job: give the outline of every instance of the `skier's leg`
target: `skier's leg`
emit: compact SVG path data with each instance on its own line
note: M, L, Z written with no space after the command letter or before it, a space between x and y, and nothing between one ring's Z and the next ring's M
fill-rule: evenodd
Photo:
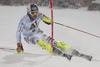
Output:
M70 46L69 46L64 43L60 42L56 42L54 38L53 40L53 46L55 46L63 50L65 49L70 50ZM41 35L41 39L47 43L51 44L51 39L53 39L49 36L43 33Z
M39 45L42 49L46 49L47 51L51 52L51 44L47 43L43 40L39 40L41 39L34 37L36 38L32 38L31 41L31 43L35 44L35 43ZM63 49L56 47L58 46L53 46L53 54L54 54L66 57L66 59L67 57L70 61L72 57L72 55L65 54L62 50Z
M61 48L62 49L64 53L77 56L80 57L83 55L85 55L81 53L75 49L72 48L64 43L60 42L57 42L57 47Z
M42 30L38 29L38 30L37 34L35 34L32 36L25 38L27 39L24 38L27 43L31 44L35 45L35 44L39 45L42 49L45 49L50 52L51 50L51 46L48 42L51 40L47 38L49 38L49 36L48 36L45 34L44 34ZM27 41L28 41L29 42L27 42Z
M63 52L63 49L66 49L70 51L70 46L63 44L65 43L56 42L53 38L53 54L61 55L62 56L67 57L70 61L72 56L73 55L68 55L68 54ZM46 35L46 34L43 33L42 35L44 35L42 37L43 41L44 41L49 44L51 44L51 37ZM51 46L50 47L51 49Z
M72 57L72 55L70 55L63 53L63 51L59 48L55 46L53 46L53 54L54 54L66 57L66 59L67 57L70 61ZM45 49L50 52L51 52L51 45L50 44L45 42L46 41L41 40L37 42L38 45L44 49Z
M72 50L70 46L62 42L56 42L57 47L61 48L64 53L67 54L72 55Z
M37 44L43 49L45 49L50 52L51 50L51 37L46 35L47 34L42 33L38 33L38 34L33 35L35 36L26 37L24 38L27 43L35 45L36 44ZM59 52L68 54L72 55L70 54L73 53L74 55L75 51L71 49L71 47L61 42L56 42L54 39L54 45L53 43L54 47L53 45L54 49L54 53L59 54ZM55 47L56 47L56 48L55 49ZM72 51L73 51L74 52L72 52Z
M47 49L50 53L51 49L51 40L52 38L46 34L45 33L41 33L40 35L42 40L39 41L38 44L39 45L43 44L42 45L44 44L46 47L46 51ZM53 38L53 54L56 54L63 55L63 53L61 49L62 48L57 47L56 42Z
M39 40L37 43L42 49L46 49L47 51L51 52L51 44L47 43L43 40ZM62 55L63 55L63 53L61 49L55 46L53 46L53 54Z
M59 42L55 43L57 44L57 47L61 48L63 51L65 49L70 50L71 47L70 46L65 44L66 43Z
M52 52L59 54L59 52L62 53L64 53L63 49L64 51L65 49L69 51L68 52L72 51L70 50L70 46L67 45L61 42L56 42L54 38L53 40L53 45L54 51ZM41 35L42 40L49 44L51 44L51 37L43 33ZM70 53L65 53L68 54ZM58 51L58 52L57 53L57 51Z
M51 52L51 38L52 37L48 36L42 32L40 32L38 33L33 36L28 37L29 43L34 44L38 44L41 48L45 49L50 52ZM54 43L53 46L53 53L56 54L61 55L66 57L70 60L72 56L68 55L64 53L63 52L61 48L62 47L58 47L60 46L59 43L57 47L57 43L54 39L53 42ZM65 46L66 49L70 49L69 48Z
M78 56L80 57L81 55L81 53L77 51L77 50L72 48L68 45L64 43L60 42L57 42L57 47L61 48L65 54L73 55Z
M38 45L43 49L45 49L50 52L51 48L51 45L47 43L38 36L36 35L34 36L32 36L28 38L26 42L28 41L28 43L33 45L37 44Z
M36 43L43 49L45 49L50 52L51 50L51 45L42 40L40 40Z

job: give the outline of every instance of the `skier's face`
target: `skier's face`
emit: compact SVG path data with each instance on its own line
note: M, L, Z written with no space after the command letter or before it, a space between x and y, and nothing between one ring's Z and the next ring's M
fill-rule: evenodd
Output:
M34 19L36 19L38 14L38 11L32 11L31 13L31 17Z

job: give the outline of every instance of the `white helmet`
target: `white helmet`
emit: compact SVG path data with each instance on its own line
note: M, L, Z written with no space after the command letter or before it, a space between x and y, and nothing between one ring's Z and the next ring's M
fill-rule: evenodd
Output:
M30 3L27 7L27 13L31 14L31 12L39 11L38 10L38 8L36 4Z

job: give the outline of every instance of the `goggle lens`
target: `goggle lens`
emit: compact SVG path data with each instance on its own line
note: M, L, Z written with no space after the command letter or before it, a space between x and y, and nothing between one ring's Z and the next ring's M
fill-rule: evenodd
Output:
M33 16L38 14L38 11L34 11L36 12L32 11L31 14Z

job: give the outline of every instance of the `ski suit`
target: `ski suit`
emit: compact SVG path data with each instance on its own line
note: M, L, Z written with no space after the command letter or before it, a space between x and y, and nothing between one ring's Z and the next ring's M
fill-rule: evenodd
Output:
M51 48L51 44L50 46L51 42L51 37L46 34L39 28L39 24L41 20L47 24L50 25L51 23L51 19L47 17L43 14L39 12L37 16L37 18L32 21L30 19L28 15L26 15L20 20L17 30L16 35L17 43L21 43L21 34L22 32L25 41L29 44L34 44L32 45L37 44L44 49L45 49L50 52ZM70 46L67 45L63 43L59 42L56 42L54 39L53 44L54 42L54 46L58 47L58 48L70 50Z

